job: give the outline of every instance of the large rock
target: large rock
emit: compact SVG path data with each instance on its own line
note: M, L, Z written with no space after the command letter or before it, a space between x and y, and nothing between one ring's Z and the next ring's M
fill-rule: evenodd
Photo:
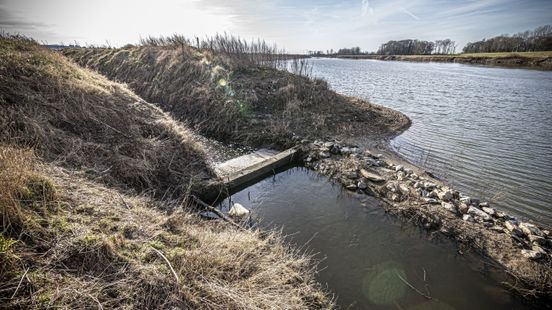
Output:
M455 205L451 203L443 202L441 204L443 208L452 213L457 214L457 209Z
M469 206L468 205L464 203L460 203L458 207L459 212L463 214L467 214L469 209Z
M436 199L432 198L424 198L424 202L426 203L433 204L437 204L440 202Z
M521 251L523 256L524 256L527 258L535 260L543 257L546 256L546 251L544 251L541 247L537 245L533 245L531 250L527 250L525 249Z
M410 190L406 184L400 184L399 187L400 192L404 195L408 195L410 192Z
M429 182L425 182L423 186L426 190L430 191L436 188L437 185L435 183Z
M485 221L490 221L491 219L491 218L488 214L477 208L472 206L470 206L467 213L475 217L477 217L482 219Z
M460 202L464 203L468 205L470 205L472 201L471 197L465 196L460 198Z
M451 191L447 190L445 190L437 193L439 199L446 202L453 200L453 193Z
M546 246L547 244L546 238L539 236L529 234L528 237L529 241L533 244L541 245L542 246Z
M405 179L406 175L403 171L399 171L397 174L397 180L402 181Z
M543 236L543 234L541 230L533 224L524 222L519 224L519 227L525 234L530 235Z
M472 216L468 214L464 214L462 217L463 220L469 222L474 222L474 220Z
M320 158L328 158L332 155L328 152L326 151L322 151L318 154Z
M364 169L361 169L360 172L362 176L370 181L375 182L380 182L385 181L385 179L379 175L368 171Z
M481 210L488 214L492 216L494 216L496 213L496 211L492 208L484 206L480 208L483 209Z
M505 220L504 225L509 231L513 231L518 228L516 224L514 222L510 221L506 221Z

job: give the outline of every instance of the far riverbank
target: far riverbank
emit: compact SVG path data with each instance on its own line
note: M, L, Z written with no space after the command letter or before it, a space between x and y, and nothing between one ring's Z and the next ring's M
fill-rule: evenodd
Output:
M497 66L513 67L532 68L546 70L552 70L552 52L533 52L511 53L481 53L449 55L325 55L321 57L330 58L359 59L367 59L387 61L400 61L423 62L444 62L468 64L473 64Z

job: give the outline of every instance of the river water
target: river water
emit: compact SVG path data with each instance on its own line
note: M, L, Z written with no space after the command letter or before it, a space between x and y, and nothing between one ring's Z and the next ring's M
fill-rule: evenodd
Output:
M344 309L523 309L528 307L501 287L500 282L506 279L506 275L494 268L493 264L478 256L468 253L460 254L456 246L439 234L429 234L410 223L406 223L385 213L377 200L369 196L353 194L344 190L341 185L333 182L313 171L302 168L293 168L257 183L235 194L221 202L221 207L227 211L231 202L238 202L251 210L255 219L260 220L263 228L281 228L288 241L314 254L317 259L323 259L319 266L318 280L326 285L337 298L337 303Z
M552 72L444 63L424 63L364 60L326 59L311 59L314 76L324 78L336 92L366 99L371 102L401 111L411 118L413 126L404 133L391 141L391 147L406 159L435 173L447 181L453 187L467 194L489 201L496 207L516 216L535 221L548 227L552 227Z

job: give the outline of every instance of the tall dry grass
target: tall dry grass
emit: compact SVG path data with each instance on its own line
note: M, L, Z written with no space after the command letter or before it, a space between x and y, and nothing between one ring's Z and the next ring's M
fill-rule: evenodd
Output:
M333 303L313 278L315 267L310 257L301 254L289 247L276 232L247 231L238 230L222 222L206 222L191 214L175 210L170 214L161 210L169 208L145 197L131 196L81 177L74 172L37 161L30 151L0 145L0 211L2 215L0 230L0 305L9 308L65 308L192 309L319 309L332 307Z
M408 124L408 119L399 113L393 113L367 103L341 96L330 90L326 81L307 77L311 71L307 63L301 59L287 64L288 69L296 74L266 66L247 60L253 54L247 51L263 51L263 43L254 48L237 38L220 36L205 41L209 48L198 48L188 45L190 41L181 37L172 41L166 38L150 38L140 46L115 49L93 49L81 48L64 50L63 54L74 60L81 65L98 71L111 79L127 83L130 88L148 101L155 103L174 117L189 124L196 131L220 141L268 147L286 147L294 144L293 138L297 136L314 139L338 135L369 135L390 134Z
M177 198L182 196L191 184L194 191L202 190L203 183L214 175L207 164L201 145L195 141L193 133L173 120L158 108L146 102L122 85L110 81L96 73L79 67L59 54L41 47L33 41L19 37L2 36L0 42L0 142L31 147L41 156L68 167L76 167L84 171L90 178L139 193L146 192L158 198Z

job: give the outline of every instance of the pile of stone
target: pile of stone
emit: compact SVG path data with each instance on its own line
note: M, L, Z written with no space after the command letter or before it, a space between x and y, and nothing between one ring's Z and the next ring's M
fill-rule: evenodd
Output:
M551 255L552 247L552 239L549 231L540 228L533 224L521 221L514 217L492 208L489 203L465 195L431 179L416 174L413 170L400 165L395 165L384 160L382 154L375 155L354 146L344 146L334 141L317 141L306 144L309 146L305 164L323 174L338 180L349 190L370 194L376 192L393 203L405 203L423 206L436 205L466 222L480 225L494 232L499 233L509 234L521 248L521 252L527 259L540 259Z

